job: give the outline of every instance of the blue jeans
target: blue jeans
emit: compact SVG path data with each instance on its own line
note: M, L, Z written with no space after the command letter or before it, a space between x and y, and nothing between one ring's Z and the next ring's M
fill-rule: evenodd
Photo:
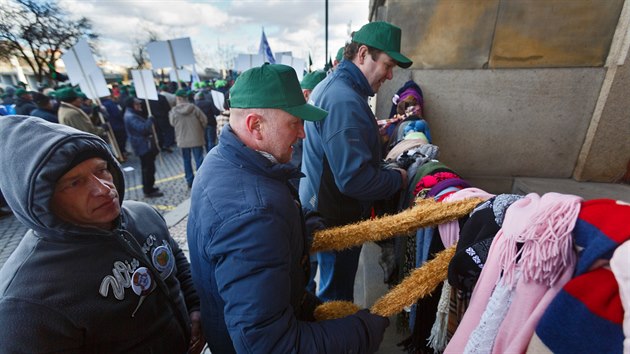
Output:
M353 248L337 252L319 252L317 255L319 265L320 277L319 289L317 296L323 301L344 300L353 302L355 276L357 271L359 258L362 246L358 246Z
M205 130L206 140L206 152L209 153L212 148L216 145L217 134L216 130L216 126L212 126L208 125Z
M191 187L193 182L194 176L191 160L191 151L196 163L196 169L198 170L202 164L203 158L203 147L199 146L198 147L186 148L181 148L183 160L186 181L188 186Z

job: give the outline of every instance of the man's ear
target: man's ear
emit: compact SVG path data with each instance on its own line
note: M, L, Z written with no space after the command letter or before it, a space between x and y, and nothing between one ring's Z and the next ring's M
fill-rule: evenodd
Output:
M262 135L261 131L262 129L262 122L263 118L261 115L254 113L250 113L246 118L246 128L248 132L254 139L258 140L262 140Z
M366 56L369 55L368 51L368 47L364 45L360 45L357 51L357 57L359 61L359 64L364 64L366 59Z

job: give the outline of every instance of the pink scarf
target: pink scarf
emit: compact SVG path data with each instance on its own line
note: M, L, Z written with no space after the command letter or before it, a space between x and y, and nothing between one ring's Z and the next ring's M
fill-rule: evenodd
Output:
M578 216L581 198L576 196L553 193L545 194L542 198L532 193L512 204L507 210L502 229L498 232L490 248L488 257L472 295L470 305L453 337L446 348L444 353L462 353L474 329L479 325L479 321L498 282L513 288L513 292L507 313L498 328L494 342L493 353L520 353L525 351L537 324L545 309L562 287L571 277L574 269L576 257L575 252L572 248L572 231ZM516 251L516 243L523 243L520 252ZM515 277L517 269L521 271L521 277Z
M456 243L459 239L460 226L458 221L456 220L450 222L438 225L438 227L441 239L445 248L449 247ZM485 200L492 198L494 195L477 188L465 188L450 194L443 199L442 202L447 202L463 200L469 198L479 197Z

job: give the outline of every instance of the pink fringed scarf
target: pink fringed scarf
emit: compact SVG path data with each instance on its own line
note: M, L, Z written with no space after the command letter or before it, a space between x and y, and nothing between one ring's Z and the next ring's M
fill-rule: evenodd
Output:
M514 203L508 208L503 226L492 243L486 263L474 290L469 308L444 353L462 353L474 329L479 325L479 321L486 308L496 284L501 281L504 286L513 287L513 292L507 313L500 325L494 341L493 353L519 353L525 351L539 319L549 303L565 283L571 278L576 258L572 245L572 231L578 216L581 198L576 196L553 193L545 194L542 198L532 193ZM522 272L518 280L515 276L517 271ZM518 252L517 243L524 243Z

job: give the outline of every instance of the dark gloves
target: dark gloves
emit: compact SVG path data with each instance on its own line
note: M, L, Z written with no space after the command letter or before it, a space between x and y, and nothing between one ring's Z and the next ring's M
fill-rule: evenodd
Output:
M373 353L377 351L383 339L384 334L385 330L389 325L389 319L378 315L371 314L367 309L364 309L359 311L353 315L359 318L363 324L367 334L368 343L367 344L367 353Z
M303 208L305 223L307 243L307 250L310 250L312 244L313 238L313 233L319 230L325 229L327 226L325 223L324 219L318 212L310 210Z

